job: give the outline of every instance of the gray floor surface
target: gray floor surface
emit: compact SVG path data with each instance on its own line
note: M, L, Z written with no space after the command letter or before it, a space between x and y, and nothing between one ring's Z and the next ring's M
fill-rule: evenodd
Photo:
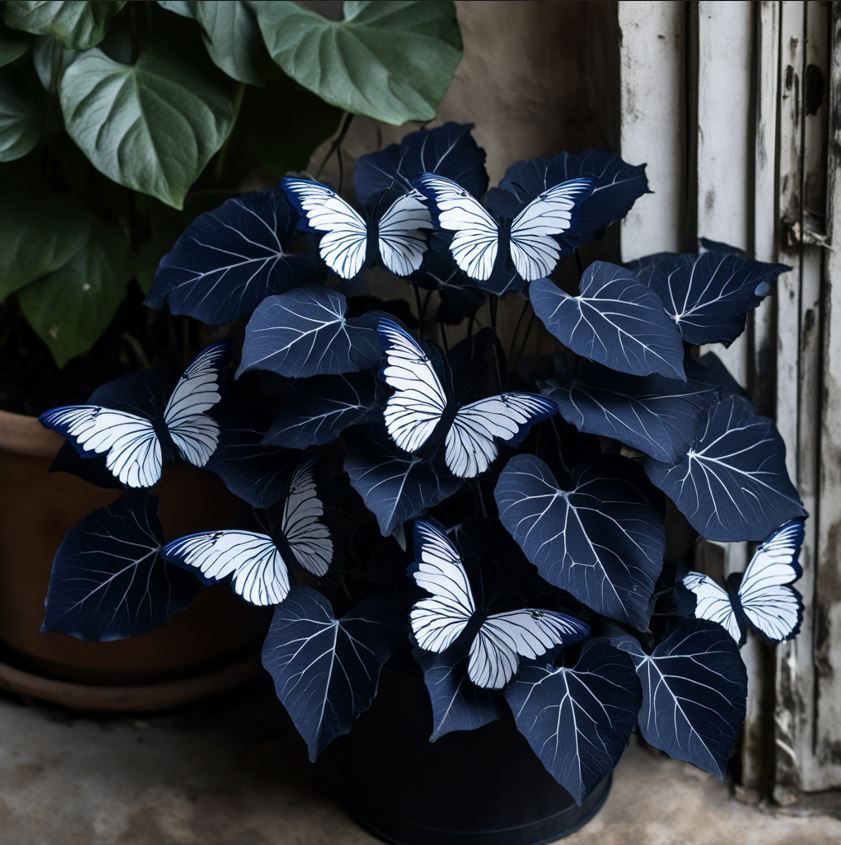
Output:
M330 845L371 845L377 841L358 829L337 800L335 771L339 749L323 768L307 765L303 747L267 687L257 684L237 694L171 715L141 719L83 717L9 697L0 700L0 845ZM841 820L823 816L804 817L770 812L736 801L727 787L691 767L649 752L633 743L616 771L613 791L604 809L585 829L563 841L568 845L729 845L827 845L841 843Z

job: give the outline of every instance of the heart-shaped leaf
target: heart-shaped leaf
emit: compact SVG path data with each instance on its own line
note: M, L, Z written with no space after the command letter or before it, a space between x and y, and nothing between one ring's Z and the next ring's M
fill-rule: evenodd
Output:
M158 498L146 492L128 492L109 507L91 513L69 531L56 553L49 585L42 631L67 633L80 639L108 641L142 633L163 624L171 615L189 606L200 584L192 575L167 564L161 554L162 533L157 514Z
M101 224L90 231L86 244L63 266L21 289L18 299L23 314L50 350L57 364L62 367L71 359L89 349L106 329L125 296L131 276L131 268L128 239L120 228L112 224Z
M467 676L468 655L463 651L451 649L439 654L415 648L414 653L415 659L421 667L432 710L433 730L429 738L432 743L451 732L474 730L499 718L502 714L501 700L497 691L483 688L472 683Z
M723 779L727 762L746 716L747 673L736 644L721 626L704 620L686 620L648 655L635 638L624 636L610 641L631 656L642 685L642 704L638 716L640 729L646 742L676 759L687 761Z
M243 420L238 423L223 425L218 446L206 465L206 469L218 476L232 493L255 508L266 509L278 501L288 483L288 473L294 461L286 451L263 443L263 432Z
M586 269L581 279L581 288L578 296L569 295L547 279L539 279L530 285L528 294L536 314L552 335L574 352L618 371L641 376L657 373L666 377L685 380L683 365L684 350L680 334L664 312L659 298L629 271L617 265L596 261Z
M354 176L354 186L358 200L365 205L373 204L382 194L396 189L403 193L413 190L416 182L424 173L434 173L454 180L477 198L484 196L488 185L488 177L485 167L486 152L474 141L471 133L472 124L447 123L433 129L422 129L406 135L399 144L393 144L382 150L362 156L357 160Z
M300 449L332 442L348 427L372 421L378 416L380 402L378 394L379 381L372 372L343 375L314 377L301 384L297 391L283 400L281 411L265 434L264 443L291 449Z
M89 0L85 3L72 0L7 0L4 5L4 21L7 26L37 35L53 36L69 48L77 50L86 50L98 44L105 36L110 19L123 8L126 0Z
M574 668L533 665L524 666L505 692L506 699L513 713L517 727L551 775L569 792L578 805L616 766L635 726L641 698L640 684L632 663L625 654L603 641L593 641L586 644Z
M229 92L187 55L173 50L145 49L133 65L119 63L96 48L77 58L63 75L60 86L60 98L67 131L95 167L118 184L155 197L175 208L182 209L184 197L211 157L223 144L233 124L234 108Z
M250 312L268 295L281 293L303 283L321 264L316 257L307 253L293 253L289 248L297 218L281 191L264 191L228 200L218 208L202 214L191 223L159 265L148 303L153 308L167 307L171 314L185 314L212 325L231 322Z
M254 312L246 328L241 362L237 375L250 370L268 370L285 377L303 378L315 375L338 374L376 368L380 364L382 353L376 327L380 316L379 312L370 312L356 318L346 318L347 299L340 291L314 286L306 286L264 299Z
M575 473L568 491L561 488L547 465L534 455L520 454L511 459L501 473L495 491L500 520L544 579L569 593L596 612L643 630L647 628L654 585L662 567L665 544L665 530L662 516L647 502L629 473L629 462L623 459L589 464Z
M40 140L42 124L42 111L39 100L33 86L25 76L11 69L0 72L0 162L12 161L21 158L30 152Z
M692 443L677 463L669 464L648 460L645 470L653 483L666 493L698 532L707 539L721 541L762 540L777 526L790 519L804 517L806 513L797 492L788 476L785 463L785 445L771 420L756 414L746 400L730 396L709 408Z
M214 64L235 80L252 85L262 84L271 65L253 12L247 3L240 0L188 0L188 2L159 2L160 6L181 16L195 19L201 27L205 46Z
M22 195L8 191L0 195L0 300L35 280L59 268L85 247L90 235L90 224L84 209L65 197L40 194Z
M710 351L705 353L697 359L687 356L685 363L685 368L688 378L698 383L717 388L723 397L728 396L736 396L745 399L749 399L747 391L738 383L718 356L714 352Z
M407 521L419 516L454 493L462 486L465 480L454 477L436 463L398 450L383 429L359 429L350 433L348 450L343 464L353 487L362 498L367 508L376 516L381 534L388 537Z
M428 121L436 116L438 106L452 79L462 54L461 39L453 3L448 0L404 0L400 3L380 0L355 0L344 4L344 20L334 21L296 3L259 2L254 4L265 43L272 58L289 76L327 102L342 109L396 125L412 121Z
M576 177L589 177L595 179L595 186L591 194L578 207L574 229L558 238L566 254L582 243L602 235L605 228L624 217L638 198L649 192L644 165L634 166L623 161L618 155L598 150L585 150L579 153L561 152L554 156L518 162L510 166L500 184L501 189L512 194L520 204L517 211L549 187Z
M372 597L361 602L340 619L336 619L328 600L310 587L292 588L284 602L276 608L262 651L263 666L273 678L276 693L308 747L310 760L314 761L325 747L336 738L349 733L356 718L370 706L376 694L381 667L390 656L401 637L400 615L386 598Z
M567 384L556 381L548 383L543 392L556 402L564 419L582 432L613 438L654 458L666 462L678 460L694 437L705 408L719 397L714 387L692 382L681 382L656 375L641 377L618 374L595 363L585 363L577 372L574 380Z
M668 315L686 342L695 345L718 342L728 345L744 331L747 313L757 307L770 290L779 275L791 269L786 265L748 260L736 253L711 250L696 254L656 254L638 260L634 267L637 278L657 293Z

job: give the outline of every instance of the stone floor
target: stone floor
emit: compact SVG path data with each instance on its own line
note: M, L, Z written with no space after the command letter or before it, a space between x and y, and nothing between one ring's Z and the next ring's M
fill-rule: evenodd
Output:
M353 824L338 802L335 773L340 746L322 766L308 766L302 746L267 687L260 683L232 696L172 715L143 719L81 717L12 698L0 699L0 845L318 845L372 845L376 842ZM617 769L613 791L604 809L585 829L564 841L568 845L730 845L828 845L841 843L841 819L775 815L735 801L724 786L690 767L652 754L633 744Z

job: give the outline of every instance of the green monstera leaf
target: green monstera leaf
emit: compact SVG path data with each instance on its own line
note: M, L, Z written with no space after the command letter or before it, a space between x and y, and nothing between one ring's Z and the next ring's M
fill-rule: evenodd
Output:
M265 1L253 3L266 46L274 61L292 78L327 102L347 111L372 117L390 124L399 125L409 121L426 121L435 117L439 103L451 82L462 55L462 43L453 3L448 0L370 0L366 2L344 2L344 20L332 21L295 3Z
M175 208L182 208L185 195L212 156L224 143L234 121L234 106L230 91L185 55L174 51L146 50L132 65L119 63L97 49L79 56L65 72L60 84L60 97L67 131L95 167L118 184L155 197Z
M7 0L4 9L3 21L10 27L38 35L54 36L70 49L85 50L95 46L102 41L105 36L110 19L123 8L126 0L91 0L85 3L74 0Z
M131 275L131 266L128 241L121 229L115 225L103 225L91 229L83 247L62 267L26 286L18 295L19 304L25 317L50 350L57 364L62 367L71 359L88 350L107 327L124 297Z

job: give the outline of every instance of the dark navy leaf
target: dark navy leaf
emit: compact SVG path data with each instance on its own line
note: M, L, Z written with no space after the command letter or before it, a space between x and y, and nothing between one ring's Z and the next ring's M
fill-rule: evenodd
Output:
M694 345L718 342L728 345L744 331L747 313L757 307L770 290L777 277L791 268L785 265L747 260L739 254L707 250L699 254L681 254L660 253L639 259L633 267L638 278L657 293L666 311L686 342Z
M424 682L428 692L433 715L433 730L430 736L431 743L452 732L474 730L499 718L502 714L501 700L497 691L481 688L470 682L467 673L468 654L451 649L439 654L415 649L414 656L424 673Z
M262 650L262 663L273 679L276 693L308 747L310 760L314 761L325 747L336 738L349 733L356 718L370 706L376 694L380 671L401 638L400 617L389 600L378 597L363 600L344 616L337 620L327 599L310 587L292 588L284 602L275 609L272 622Z
M642 685L642 704L639 714L640 730L646 742L674 758L691 763L723 779L728 759L744 722L746 709L747 676L737 645L721 626L705 620L686 620L649 654L645 653L635 638L624 636L611 641L631 656Z
M555 668L551 666L525 665L504 693L518 728L548 771L580 805L588 795L616 766L635 726L641 699L640 685L632 663L625 654L603 641L592 641L586 644L575 668Z
M558 238L565 252L569 252L582 243L601 236L607 226L625 216L638 198L649 192L644 165L634 166L625 162L616 154L594 150L586 150L579 153L562 152L554 156L516 163L509 167L499 187L519 200L515 213L549 187L572 178L588 176L597 181L593 192L580 206L574 230Z
M570 383L550 382L543 392L556 402L564 419L582 432L613 438L658 460L669 462L677 461L693 440L705 408L718 399L718 391L713 387L693 382L681 382L656 375L642 377L619 374L593 363L584 363Z
M419 516L425 511L447 498L462 486L464 479L453 477L442 467L432 461L402 452L396 448L383 429L360 429L352 431L344 465L354 489L361 496L368 510L376 516L381 535L388 536L407 521Z
M573 298L547 279L539 279L529 286L529 297L535 312L551 334L567 347L582 356L618 371L641 376L657 373L666 377L685 380L683 365L684 350L680 335L664 311L658 298L629 271L617 265L599 261L590 265L582 275L580 294Z
M771 420L756 414L746 400L729 396L709 408L691 445L678 462L671 464L650 460L646 463L646 472L653 483L669 496L695 529L705 538L718 541L762 540L776 527L786 521L807 515L788 476L785 463L785 445Z
M281 411L265 434L264 443L292 449L303 449L309 446L332 442L348 427L375 420L379 413L378 379L372 372L356 374L314 377L303 382L298 390L283 400Z
M697 360L687 356L684 363L686 374L691 380L715 387L721 391L723 396L737 396L748 400L748 393L736 380L729 371L726 366L714 352L708 351Z
M501 473L495 491L500 520L545 580L566 591L598 613L645 630L648 624L651 596L662 567L665 544L665 530L662 516L648 503L626 471L628 461L618 458L590 464L575 473L569 490L562 490L548 466L536 456L521 454L512 458Z
M356 196L362 204L371 205L381 194L396 189L402 194L414 189L414 182L425 172L434 173L454 180L479 199L487 190L488 178L485 168L486 151L477 145L471 134L472 124L460 124L449 122L435 129L422 129L406 135L399 144L394 144L380 151L363 156L357 161L354 178Z
M206 469L218 476L232 493L255 508L265 509L275 503L284 491L288 478L288 471L295 459L286 451L263 442L264 432L244 421L239 425L223 425L219 445L206 465Z
M54 558L42 631L67 633L80 639L108 641L142 633L161 625L171 616L190 605L200 584L192 575L166 563L161 553L162 531L157 515L158 498L148 493L133 491L125 494L113 504L88 515L67 533Z
M738 255L744 257L746 253L742 249L728 244L701 237L698 241L699 252L703 252L708 251Z
M254 312L246 328L241 362L237 376L251 369L268 370L286 377L301 378L315 375L354 372L379 367L382 355L376 328L380 314L373 312L354 318L346 318L347 299L338 291L316 286L307 286L264 299Z
M184 314L209 324L227 323L249 313L268 295L281 293L304 283L320 266L317 258L311 254L290 252L289 245L295 229L296 216L281 191L263 191L228 200L216 209L202 214L191 223L159 265L147 304L154 308L167 307L171 314Z

